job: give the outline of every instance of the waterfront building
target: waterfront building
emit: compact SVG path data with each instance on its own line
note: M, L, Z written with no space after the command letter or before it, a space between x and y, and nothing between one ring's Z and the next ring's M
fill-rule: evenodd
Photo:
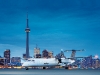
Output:
M0 65L2 65L6 64L6 61L5 63L6 59L2 57L0 57Z
M12 57L11 59L11 63L21 63L21 58L19 57Z
M23 54L23 58L26 58L26 54Z
M53 58L53 52L52 51L48 51L48 54L49 58Z
M21 64L21 58L19 57L12 57L11 60L11 64L16 65L17 65L17 66Z
M10 63L10 49L6 49L4 52L4 57L6 58L6 62L7 64Z
M34 58L39 57L41 56L40 52L40 48L37 48L37 45L35 49L34 47Z
M42 51L42 57L44 58L48 58L49 57L48 52L46 49Z
M0 65L4 65L4 59L0 58Z
M98 65L99 63L98 67L100 68L100 59L98 59Z
M41 58L41 54L36 54L36 58Z
M95 68L98 68L99 66L99 59L94 60L96 61Z
M54 56L53 57L53 52L51 51L49 51L45 49L45 50L42 51L42 57L45 58L53 58Z

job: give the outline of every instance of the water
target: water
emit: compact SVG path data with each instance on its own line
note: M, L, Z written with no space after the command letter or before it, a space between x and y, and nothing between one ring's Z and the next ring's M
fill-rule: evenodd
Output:
M44 69L46 70L40 69L31 69L27 70L23 69L0 69L0 75L100 75L100 69L96 70L91 70L93 69L89 70L80 70L82 69L76 70L72 70L58 69Z

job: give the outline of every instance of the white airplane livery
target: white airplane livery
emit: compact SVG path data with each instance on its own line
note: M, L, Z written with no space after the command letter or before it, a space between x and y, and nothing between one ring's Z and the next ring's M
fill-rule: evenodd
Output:
M29 58L29 59L25 61L27 62L24 62L22 66L27 67L35 67L36 65L36 67L40 66L44 67L49 66L53 66L58 65L58 60L54 58Z
M43 69L46 69L46 67L59 66L65 66L66 68L66 66L75 62L75 60L68 59L64 58L62 58L59 60L55 58L29 58L29 59L25 61L22 65L24 68L25 66L27 71L28 69L28 67L43 67Z

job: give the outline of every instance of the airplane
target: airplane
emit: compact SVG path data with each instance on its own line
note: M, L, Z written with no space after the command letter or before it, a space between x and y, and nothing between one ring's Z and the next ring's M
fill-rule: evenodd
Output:
M71 64L75 62L75 60L73 60L65 58L58 59L54 58L28 58L30 59L26 60L27 61L23 63L22 66L26 68L27 71L28 69L28 67L43 67L43 69L46 69L46 67L61 66L66 66L66 64ZM67 69L67 68L68 67L64 68ZM62 65L63 64L65 65Z
M43 69L46 69L46 67L50 67L59 66L64 66L66 70L67 68L68 70L68 65L69 65L75 62L76 61L72 58L74 57L68 58L67 59L64 55L63 51L62 50L60 54L59 52L59 54L54 57L56 58L30 58L28 59L24 62L23 62L22 66L26 68L26 70L30 69L27 67L43 67ZM72 49L72 54L73 52L73 51ZM78 51L76 50L74 50L74 51ZM67 49L67 51L68 51L68 50Z

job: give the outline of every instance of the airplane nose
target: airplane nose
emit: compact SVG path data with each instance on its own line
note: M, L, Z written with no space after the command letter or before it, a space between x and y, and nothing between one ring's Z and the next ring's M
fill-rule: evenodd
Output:
M22 65L23 66L25 66L24 62Z
M23 67L28 66L28 65L25 61L22 65Z

